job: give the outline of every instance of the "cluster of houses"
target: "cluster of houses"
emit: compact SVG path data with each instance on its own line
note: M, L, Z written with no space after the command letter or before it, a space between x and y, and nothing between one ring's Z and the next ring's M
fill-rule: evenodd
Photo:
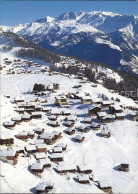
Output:
M21 97L17 97L10 102L17 104L16 105L16 112L20 115L12 118L10 121L5 121L3 124L4 127L8 129L13 129L22 122L29 122L33 119L41 119L46 118L45 122L50 126L54 128L60 126L61 124L66 127L64 133L68 136L72 136L73 141L78 143L82 143L86 140L85 133L91 132L89 130L100 131L100 136L103 137L110 138L112 133L104 128L106 123L114 122L116 120L124 120L125 116L124 112L125 108L120 104L113 101L106 100L102 98L92 98L91 94L87 93L81 93L77 91L73 93L71 92L66 94L62 94L55 96L55 100L54 105L58 107L53 109L42 105L47 104L47 100L38 97L33 101L26 101ZM0 145L6 145L7 149L0 150L0 160L15 165L18 163L18 157L22 154L27 154L29 158L29 156L33 156L37 161L30 166L31 172L36 175L41 177L43 172L48 168L52 167L52 162L57 163L57 172L61 175L69 173L78 173L78 182L82 184L88 184L91 180L97 183L98 187L105 192L112 193L112 187L108 181L99 180L93 173L92 169L87 165L79 165L69 164L64 161L64 155L67 149L67 144L59 143L59 142L63 137L63 132L59 130L54 130L48 133L45 128L38 127L30 131L21 131L13 137L9 132L9 135L2 133L0 137ZM70 104L70 99L79 100L82 105L88 105L88 117L84 118L83 122L79 126L75 126L78 119L76 115L72 114L69 108ZM54 183L50 182L41 182L36 188L37 193L45 193L50 191L54 188ZM46 88L46 91L55 94L57 90L61 90L59 84L55 83L50 88L50 86ZM19 139L26 142L26 146L24 147L14 146L14 138ZM117 170L128 172L129 170L129 164L120 164ZM88 81L86 80L82 72L77 74L77 79L83 80L84 82ZM137 112L130 115L130 118L135 121L138 121L138 116ZM39 66L30 61L29 61L22 61L31 66ZM21 61L19 60L14 61L15 65L20 65ZM6 58L5 61L6 64L10 64L13 63ZM49 150L47 150L47 146L51 145L53 147ZM81 83L80 85L74 86L75 89L81 87ZM93 84L92 83L92 87L97 87L97 84ZM50 161L47 156L49 151L50 155ZM5 97L10 99L10 95L5 95ZM29 139L32 139L31 143L27 143ZM99 79L98 84L103 84ZM39 96L39 92L36 92L35 95ZM60 116L64 117L64 119L60 120ZM92 121L96 118L97 122ZM53 72L51 75L55 74Z

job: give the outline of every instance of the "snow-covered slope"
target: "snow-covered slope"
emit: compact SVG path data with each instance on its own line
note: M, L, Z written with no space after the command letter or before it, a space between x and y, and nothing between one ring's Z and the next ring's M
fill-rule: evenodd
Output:
M19 34L24 37L37 43L43 47L51 50L57 53L63 53L69 55L75 56L86 60L90 60L100 62L119 69L121 68L126 71L132 71L137 72L137 60L133 60L136 59L138 55L137 49L138 47L138 16L120 15L116 13L111 12L97 11L91 12L81 12L77 13L75 12L65 13L56 18L50 17L42 18L35 21L31 23L20 24L16 26L8 27L4 26L1 28L5 31L11 31Z
M54 185L53 193L104 193L97 187L97 183L91 180L89 184L82 184L78 183L78 172L74 173L68 173L65 175L61 175L57 172L58 164L50 161L51 151L53 147L59 143L67 144L67 150L63 152L64 156L64 162L73 165L89 165L95 175L102 181L107 180L111 185L114 193L137 193L138 187L137 183L138 177L138 158L137 151L138 147L137 136L138 129L137 128L137 122L130 120L129 113L135 112L128 109L123 109L125 116L125 120L119 121L114 119L114 122L103 125L111 134L110 138L99 137L100 130L95 132L91 127L89 132L84 134L85 135L85 141L81 144L74 142L73 138L75 135L70 136L65 133L65 129L64 122L65 116L58 116L58 120L60 124L60 127L55 128L48 126L48 116L45 112L43 119L33 119L28 122L22 122L21 124L17 124L13 130L7 129L2 126L5 121L10 120L14 117L18 117L19 115L15 110L17 105L10 102L14 97L22 97L28 102L33 101L36 97L31 93L26 93L31 90L36 82L41 84L52 85L57 82L60 86L60 90L50 94L50 96L38 97L40 99L46 99L47 103L41 103L41 107L49 107L52 111L56 110L61 111L66 109L58 108L53 104L56 96L70 92L78 92L81 94L89 93L93 99L103 95L107 97L112 102L111 97L119 98L121 102L113 101L117 105L121 104L125 107L130 106L136 106L135 102L131 99L120 96L116 93L112 93L108 90L99 84L97 87L92 87L92 83L81 83L82 87L78 89L74 88L74 86L80 84L81 80L67 77L63 75L56 75L50 76L48 72L36 74L26 74L24 73L20 74L6 75L2 70L1 77L1 129L7 133L11 133L14 137L14 143L13 147L17 148L26 146L29 144L33 144L38 137L36 134L34 139L30 139L26 142L16 138L17 134L22 131L32 131L35 127L40 127L44 128L46 132L50 133L53 131L60 131L62 134L62 138L57 140L56 144L50 145L46 145L47 149L46 157L51 164L51 167L45 169L41 177L33 174L30 169L31 165L37 161L33 155L27 157L26 152L25 154L19 154L18 159L18 163L14 166L0 160L1 172L1 187L0 189L1 193L35 193L35 188L40 182L51 181ZM90 104L84 105L78 100L68 99L70 104L69 108L65 110L70 110L72 115L76 115L77 119L75 123L75 127L82 125L85 119L90 117L88 114L88 108L92 106ZM128 172L117 171L116 168L121 163L129 163L130 167L130 171ZM12 61L17 58L10 52L2 53L2 66L6 65L5 64L3 59L6 57ZM84 135L82 133L76 130L76 135ZM101 123L94 117L92 117L94 122ZM10 95L10 99L3 96L6 94ZM7 148L5 145L0 147L3 150ZM108 113L107 109L102 110ZM114 72L107 72L112 74Z

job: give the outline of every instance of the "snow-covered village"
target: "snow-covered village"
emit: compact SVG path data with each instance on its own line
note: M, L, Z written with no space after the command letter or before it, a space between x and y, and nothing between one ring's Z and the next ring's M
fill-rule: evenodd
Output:
M0 75L1 79L0 128L0 179L1 183L0 188L0 193L110 193L138 193L138 101L136 97L127 96L120 93L128 80L124 75L119 73L119 71L100 63L87 61L71 56L53 53L40 47L36 44L12 30L9 31L2 26L0 32L1 50L1 58ZM132 80L129 87L135 87ZM104 12L103 14L109 17L109 13Z

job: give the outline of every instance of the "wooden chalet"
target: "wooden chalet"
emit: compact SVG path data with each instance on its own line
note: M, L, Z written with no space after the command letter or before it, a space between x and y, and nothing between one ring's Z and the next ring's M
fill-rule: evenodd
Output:
M54 186L54 184L50 182L42 182L41 184L40 182L38 186L37 184L36 190L36 194L44 193L48 193L48 192L52 191L52 190Z
M76 171L76 166L73 164L69 164L63 163L65 164L59 164L57 168L58 173L63 174L71 173L75 173Z
M36 175L41 175L43 173L44 169L43 164L39 163L33 163L31 166L31 168L32 172Z
M84 184L88 184L90 182L89 177L87 174L81 174L83 175L79 175L78 178L79 183Z
M77 171L82 174L88 174L92 173L92 169L87 165L81 164L83 165L78 165L77 167Z
M87 126L85 125L81 125L78 127L77 128L79 131L84 133L89 132L89 130Z
M73 127L74 126L74 122L72 121L64 121L64 125L67 127Z
M54 134L44 133L40 136L41 137L39 138L44 140L44 144L45 143L49 145L54 144L56 140L56 138Z
M1 131L0 136L0 145L7 145L7 146L15 144L14 143L14 137L12 133L4 131Z
M100 119L108 115L107 114L106 112L98 112L96 113L97 115L97 119Z
M8 163L12 165L16 165L18 161L18 151L17 150L12 148L8 148L7 150L0 150L0 160Z
M24 132L19 132L18 136L17 134L16 137L17 138L23 140L28 140L29 139L29 135L28 132L22 131Z
M92 104L96 106L101 106L102 99L100 98L95 98L93 99L92 100Z
M122 113L123 112L122 108L118 105L110 105L109 108L109 110L111 114Z
M39 135L40 135L44 132L44 128L36 127L38 128L33 129L33 131Z
M112 104L111 103L110 101L102 101L101 104L102 108L110 108L108 107Z
M42 165L43 164L44 169L45 168L47 168L51 167L51 163L49 159L47 158L43 158L45 159L39 159L39 161Z
M22 117L13 117L11 120L15 122L16 124L20 124L22 121Z
M111 136L110 132L106 130L102 130L100 133L101 136L103 137L107 137L107 138L111 137Z
M29 131L28 134L29 138L33 139L35 136L35 135L34 131Z
M58 144L54 147L61 147L64 152L67 148L67 144L61 143Z
M57 120L57 116L56 115L52 115L48 117L49 120L56 121Z
M67 96L58 96L56 97L55 98L55 103L54 104L58 106L64 107L68 107L69 105L68 101L66 97Z
M101 180L98 182L98 185L99 189L103 190L102 191L107 193L112 194L112 189L111 185L108 181L104 180L105 181Z
M24 108L17 108L16 111L17 112L20 114L24 114L25 110Z
M14 100L15 104L16 103L24 102L24 99L20 97L16 97Z
M114 117L112 115L108 115L106 116L101 118L100 121L103 123L110 123L114 121Z
M87 124L91 124L93 119L90 117L88 117L84 119L84 122Z
M53 127L57 127L61 125L56 121L51 121L47 124L49 124L49 126Z
M101 111L101 108L97 106L91 106L88 110L88 114L92 116L96 115L98 114L96 113Z
M52 153L51 156L51 161L58 162L59 161L63 161L64 160L63 153Z
M31 120L32 118L32 116L28 114L24 114L23 116L22 114L22 120L26 122Z
M46 144L35 144L36 147L38 152L42 152L47 153L47 151Z
M93 130L99 130L101 126L99 123L92 122L90 126Z
M84 104L91 104L92 102L92 100L90 96L83 96L81 99L81 103Z
M30 153L31 154L38 152L37 151L37 149L35 145L32 145L30 144L25 147L26 152Z
M46 153L42 152L36 152L34 155L36 159L37 160L42 159L46 159Z
M57 146L53 148L52 151L54 153L62 153L62 148Z
M65 131L68 135L72 135L75 134L75 130L76 131L74 128L68 127Z
M128 172L129 170L129 164L126 164L122 163L121 165L120 163L119 170L121 171Z
M118 120L124 120L125 115L123 114L125 113L116 113L115 115L115 119Z
M14 121L5 121L3 124L4 127L10 129L14 129L14 128L16 124Z
M74 138L76 142L81 143L84 141L85 137L80 135L76 135Z
M43 116L42 112L32 112L31 116L32 116L33 119L41 119Z

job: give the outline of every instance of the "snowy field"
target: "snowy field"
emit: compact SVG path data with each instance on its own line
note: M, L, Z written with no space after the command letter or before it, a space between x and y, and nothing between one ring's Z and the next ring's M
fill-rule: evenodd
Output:
M42 105L53 109L57 109L57 107L53 105L55 97L56 96L61 93L81 91L79 93L89 92L93 98L99 97L103 93L107 98L111 99L112 96L120 98L122 105L131 106L135 105L134 101L110 92L102 86L98 85L97 88L92 87L90 83L85 83L81 88L77 89L73 88L73 86L79 84L79 80L58 75L49 76L48 73L43 74L29 74L1 75L1 128L9 134L9 130L13 135L17 135L22 130L31 131L37 127L43 127L46 132L61 131L63 137L56 142L56 144L61 143L67 144L67 149L64 153L64 161L75 165L84 164L88 164L96 175L101 180L106 180L110 182L112 187L113 193L138 193L138 132L137 123L129 119L128 114L132 111L125 109L124 111L125 115L125 120L106 124L104 127L108 129L111 134L111 138L106 138L98 136L99 131L93 131L92 129L87 133L84 134L85 138L84 142L79 144L73 141L72 138L77 134L82 134L76 130L76 134L72 136L67 135L64 131L67 127L63 125L64 116L59 116L58 119L60 127L55 128L48 126L48 121L46 113L42 119L33 119L28 122L23 122L19 125L16 125L14 130L7 129L2 126L3 122L9 120L19 114L15 112L16 104L12 104L9 99L4 97L5 94L9 94L13 98L21 95L26 100L30 100L34 99L34 95L25 93L31 90L36 82L39 83L49 85L56 83L60 83L60 89L56 93L52 93L50 97L46 97L48 102ZM54 193L104 193L98 188L96 183L92 181L88 184L81 184L76 181L78 173L74 174L70 173L66 175L60 175L53 169L57 169L57 163L51 162L51 168L45 169L41 178L37 177L28 170L28 166L29 166L36 161L32 155L31 158L25 157L21 157L19 154L17 165L13 166L4 162L0 161L1 171L1 193L35 193L35 187L40 183L44 181L52 181L54 184ZM81 125L86 117L89 117L88 112L89 105L85 105L81 104L80 100L75 100L69 99L71 114L75 114L77 117L77 122L75 123L75 127ZM116 168L121 163L128 163L130 166L130 171L128 172L117 171ZM35 141L31 139L27 142L14 138L14 146L24 146ZM51 150L55 145L47 145L47 150ZM47 151L47 159L51 155ZM1 146L3 150L7 146ZM98 122L96 118L93 119ZM62 111L62 108L58 109Z

